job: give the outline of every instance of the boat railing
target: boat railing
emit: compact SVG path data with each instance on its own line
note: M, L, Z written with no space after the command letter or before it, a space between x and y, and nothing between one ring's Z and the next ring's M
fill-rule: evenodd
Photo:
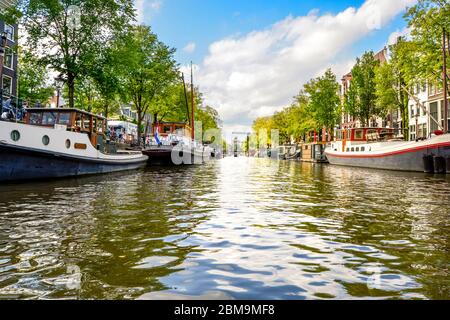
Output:
M22 121L24 117L25 111L22 100L17 97L10 95L4 95L3 92L0 92L1 99L1 105L0 120L5 121L11 121L18 122Z

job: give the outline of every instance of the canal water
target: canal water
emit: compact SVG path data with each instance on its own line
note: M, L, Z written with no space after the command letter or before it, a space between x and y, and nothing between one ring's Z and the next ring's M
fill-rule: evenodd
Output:
M0 298L41 299L193 299L204 298L227 299L450 299L450 177L349 168L242 158L228 158L202 166L185 168L150 168L141 171L85 178L0 186Z

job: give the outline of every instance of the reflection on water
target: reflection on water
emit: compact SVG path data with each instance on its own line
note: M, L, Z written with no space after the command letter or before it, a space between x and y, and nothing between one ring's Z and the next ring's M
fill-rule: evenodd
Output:
M83 299L174 299L178 298L249 299L389 298L450 299L450 177L380 171L241 158L229 158L198 167L182 168L156 168L121 174L50 182L0 186L0 298Z

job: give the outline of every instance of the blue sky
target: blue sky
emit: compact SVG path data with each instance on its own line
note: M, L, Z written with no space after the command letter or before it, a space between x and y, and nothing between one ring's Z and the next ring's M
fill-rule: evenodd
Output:
M158 35L164 42L177 49L177 59L180 63L185 64L192 60L196 63L200 63L207 53L208 47L212 42L231 35L244 34L256 30L263 29L278 21L290 15L297 16L305 15L312 10L318 10L322 13L337 13L351 6L358 7L365 1L361 0L313 0L309 1L299 0L192 0L168 0L158 1L146 0L146 7L143 22L151 26ZM383 47L390 33L402 29L405 25L404 18L400 15L387 26L356 44L350 54L358 55L368 49L378 50ZM192 53L187 53L182 50L191 42L196 43L196 50ZM151 3L160 3L158 10L152 9Z
M325 0L319 1L287 0L135 0L141 22L150 25L163 42L177 49L176 59L184 66L192 60L200 68L196 79L205 95L206 102L218 108L228 126L234 129L247 129L255 117L269 114L288 104L304 82L315 76L328 67L332 67L339 77L351 66L354 59L366 50L381 50L394 32L404 32L406 24L402 17L406 6L414 4L416 0L345 0L339 1ZM380 25L365 30L365 20L373 19ZM316 50L303 57L303 52L310 51L316 46ZM255 98L250 100L247 93L255 93ZM266 99L259 99L262 94ZM347 37L341 33L349 33Z

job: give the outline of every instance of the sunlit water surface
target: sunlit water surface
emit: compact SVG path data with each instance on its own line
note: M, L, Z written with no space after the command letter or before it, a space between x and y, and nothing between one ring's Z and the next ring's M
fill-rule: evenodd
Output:
M228 158L202 166L185 168L152 168L134 172L85 178L0 186L0 298L41 299L168 299L176 298L253 299L389 299L450 299L450 177L380 171L242 158Z

